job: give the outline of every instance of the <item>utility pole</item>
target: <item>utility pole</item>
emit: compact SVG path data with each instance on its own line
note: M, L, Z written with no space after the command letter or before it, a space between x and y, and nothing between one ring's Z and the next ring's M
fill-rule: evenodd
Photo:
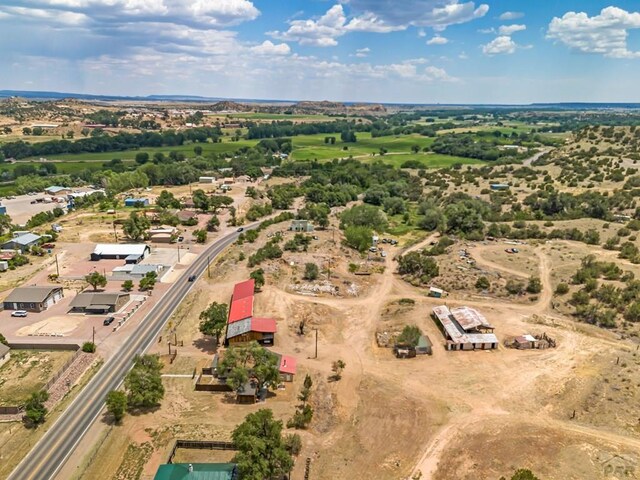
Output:
M207 274L209 279L211 278L210 269L210 255L208 255L207 260Z
M95 346L95 326L93 327L92 336L92 342Z
M315 354L314 359L317 359L318 355L318 330L319 329L315 328Z
M58 278L60 274L59 271L58 255L56 254L55 253L56 270Z
M178 256L178 264L180 261L180 245L177 246Z
M118 242L118 239L116 225L114 221L113 226L114 233L115 239L115 241Z

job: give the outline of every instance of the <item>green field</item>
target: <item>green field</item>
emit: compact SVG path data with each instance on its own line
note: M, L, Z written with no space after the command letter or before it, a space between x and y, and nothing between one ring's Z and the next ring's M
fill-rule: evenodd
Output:
M306 115L302 114L291 114L293 115L283 114L257 113L234 113L232 114L226 114L222 115L214 114L209 116L228 118L230 120L236 119L249 120L303 120L315 122L332 121L342 118L346 118L346 116L313 115L313 114Z
M412 145L418 145L420 149L430 146L434 139L417 135L389 136L373 138L369 132L357 132L357 143L341 143L339 134L328 134L304 135L293 137L293 147L292 160L324 160L336 158L359 157L366 157L379 154L380 148L385 147L389 153L411 153ZM337 137L334 145L324 143L325 137Z

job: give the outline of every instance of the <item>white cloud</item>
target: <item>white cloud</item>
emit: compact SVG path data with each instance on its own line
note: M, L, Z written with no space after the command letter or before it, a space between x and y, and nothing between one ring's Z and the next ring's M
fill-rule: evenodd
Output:
M407 29L409 26L430 27L440 32L450 25L464 23L486 15L489 9L488 5L482 4L477 7L474 2L459 3L459 0L404 0L401 9L394 0L338 0L342 2L334 5L323 15L317 19L295 20L289 21L289 28L285 31L272 31L267 33L273 37L282 40L299 42L300 44L322 47L336 46L338 38L350 32L362 32L385 33ZM345 13L343 4L349 6L350 16ZM418 37L426 36L423 30L419 30Z
M518 19L524 17L524 13L520 12L512 11L509 11L502 13L498 18L503 21L509 21Z
M13 7L23 7L22 11L14 11L13 15L30 17L29 10L34 11L40 9L50 10L50 20L55 21L57 15L79 14L86 16L99 23L120 23L134 19L146 21L154 21L166 23L186 23L211 27L225 27L256 19L260 15L260 11L255 7L252 1L246 0L91 0L4 0L1 10L7 12Z
M574 50L582 53L599 54L614 58L640 58L640 51L629 50L628 43L628 30L640 28L640 12L629 12L617 7L610 6L601 10L600 14L592 17L583 12L567 12L562 18L554 17L549 25L547 37L559 41Z
M365 48L357 49L355 55L356 57L360 58L364 58L368 56L371 51L370 48L366 47Z
M499 36L487 44L482 47L482 50L485 55L490 55L490 56L502 54L511 54L515 53L517 46L515 42L508 36Z
M427 36L427 34L424 29L419 29L418 33L418 37L423 38Z
M425 43L428 45L444 45L448 43L449 41L448 39L439 35L436 35L430 39Z
M268 40L266 40L261 44L250 48L250 51L258 55L287 55L291 53L291 48L285 43L275 44Z
M462 51L458 56L459 59L463 60L467 60L469 57L466 53L466 52Z
M512 34L517 32L526 30L526 25L520 24L515 24L511 25L504 25L499 27L498 31L499 35L504 36L511 36Z
M443 30L450 25L465 23L486 15L489 10L489 6L485 4L476 5L473 0L462 3L458 0L403 0L400 7L397 0L341 0L351 7L353 11L362 12L370 12L386 24L401 27L415 26L420 27L431 27L438 30Z
M300 44L324 47L336 46L338 43L336 39L350 32L362 32L385 33L404 29L406 27L389 26L372 13L368 12L359 17L354 17L348 21L342 5L337 4L330 8L326 13L316 20L311 19L303 20L294 20L289 23L289 29L284 32L276 31L268 32L272 37L282 40L299 42Z

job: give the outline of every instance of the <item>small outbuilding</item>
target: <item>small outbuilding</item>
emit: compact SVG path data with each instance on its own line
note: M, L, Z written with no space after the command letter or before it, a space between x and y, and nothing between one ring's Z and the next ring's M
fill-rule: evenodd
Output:
M429 338L425 335L421 335L419 338L418 343L415 348L417 355L432 355L432 343Z
M161 228L153 228L148 231L149 240L154 243L172 243L176 239L178 231L175 227L163 227Z
M281 355L279 359L279 369L280 375L282 380L286 382L293 382L295 375L297 371L297 361L295 357L285 355Z
M150 205L150 202L148 198L127 198L124 202L125 207L145 207Z
M58 286L28 286L16 288L12 291L3 302L4 310L24 310L32 312L41 312L53 305L63 298L63 288Z
M494 191L506 191L510 189L510 185L506 184L501 184L493 183L495 184L490 184L490 189Z
M443 298L445 295L445 291L442 289L435 287L430 287L429 290L429 297L438 298Z
M130 299L130 294L121 292L81 292L70 302L71 312L75 313L98 314L114 313L118 311L128 303Z
M515 337L513 344L514 347L518 349L537 349L539 346L539 340L533 336L528 334L526 334L521 336Z
M211 176L200 176L199 179L198 183L203 184L215 184L216 182L216 178Z
M244 404L255 404L257 400L257 388L256 384L252 382L248 382L236 391L236 399L237 403Z
M1 343L0 344L0 366L7 362L10 358L10 347Z

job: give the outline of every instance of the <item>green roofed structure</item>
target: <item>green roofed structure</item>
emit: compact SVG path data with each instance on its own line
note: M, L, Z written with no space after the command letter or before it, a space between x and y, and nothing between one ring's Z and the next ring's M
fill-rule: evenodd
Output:
M184 464L181 463L177 464L166 464L160 465L153 480L237 480L239 477L237 471L237 465L233 463L200 463Z

